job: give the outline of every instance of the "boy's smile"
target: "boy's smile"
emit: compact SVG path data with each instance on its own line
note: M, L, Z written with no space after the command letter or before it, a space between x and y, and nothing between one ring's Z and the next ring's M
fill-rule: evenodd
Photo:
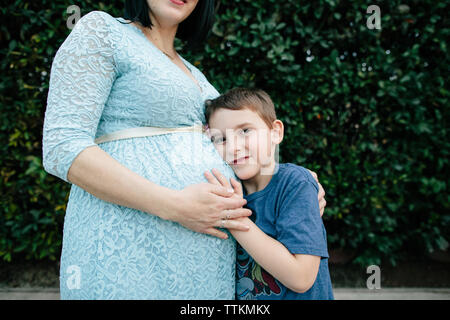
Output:
M239 110L232 110L220 108L213 113L209 120L209 124L211 140L221 156L232 168L240 180L246 181L245 185L247 189L252 183L257 190L268 180L261 176L266 175L272 175L275 167L275 160L274 153L276 145L281 143L283 127L281 120L275 120L272 124L274 128L270 128L266 122L260 117L258 113L247 108Z

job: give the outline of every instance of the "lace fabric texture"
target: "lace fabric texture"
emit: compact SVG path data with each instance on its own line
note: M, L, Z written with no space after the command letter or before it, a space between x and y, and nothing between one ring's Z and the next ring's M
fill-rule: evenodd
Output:
M75 157L86 148L95 145L95 138L117 131L141 126L170 127L190 126L204 123L204 101L219 94L199 70L187 61L181 58L199 84L196 83L149 41L139 29L102 11L92 11L81 18L55 55L51 70L48 97L43 130L43 164L46 171L67 181L67 173ZM60 273L61 299L234 299L236 245L233 239L224 240L191 231L174 222L163 220L153 215L100 200L75 185L72 185L65 215ZM231 169L220 157L209 140L200 133L181 132L149 137L133 138L102 143L100 147L123 165L153 182L166 187L179 190L191 184L205 182L203 171L218 168L226 177L235 177Z

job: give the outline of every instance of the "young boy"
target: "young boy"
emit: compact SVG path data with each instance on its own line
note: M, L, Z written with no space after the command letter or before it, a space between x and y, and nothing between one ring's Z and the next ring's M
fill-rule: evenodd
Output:
M237 284L236 289L237 299L257 299L261 300L274 299L308 299L321 300L334 299L328 267L328 255L325 229L320 216L318 200L318 185L307 169L290 163L278 164L275 160L276 146L282 142L284 129L282 122L276 118L273 102L264 91L255 89L235 88L213 100L208 100L206 104L206 118L211 139L221 156L233 169L236 175L243 183L244 191L240 183L231 178L231 184L216 170L205 175L209 182L235 188L235 196L246 197L248 207L253 211L252 219L241 218L250 227L249 231L230 231L239 244L237 258Z

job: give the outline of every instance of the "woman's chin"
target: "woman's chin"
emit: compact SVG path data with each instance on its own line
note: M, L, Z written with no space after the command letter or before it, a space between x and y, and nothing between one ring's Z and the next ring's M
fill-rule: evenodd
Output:
M188 8L186 4L182 7L177 7L177 6L170 3L169 3L167 7L165 7L163 11L160 12L162 17L161 18L160 22L165 22L165 24L176 25L187 19L190 14L191 14L195 7L196 6L189 6L192 8Z

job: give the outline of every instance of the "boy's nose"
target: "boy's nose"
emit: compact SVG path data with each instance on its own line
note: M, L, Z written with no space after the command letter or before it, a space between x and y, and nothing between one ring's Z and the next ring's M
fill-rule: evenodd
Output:
M235 154L241 151L243 147L243 142L241 138L237 135L233 135L231 139L227 140L227 145L229 149L229 153L234 155Z

